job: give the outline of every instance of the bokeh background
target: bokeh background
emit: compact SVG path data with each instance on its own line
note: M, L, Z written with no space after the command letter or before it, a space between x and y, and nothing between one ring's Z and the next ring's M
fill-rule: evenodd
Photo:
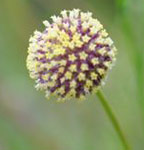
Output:
M95 18L98 18L107 30L114 41L118 50L117 61L115 66L109 74L106 85L102 88L116 115L125 134L133 150L144 150L144 62L144 0L0 0L0 150L123 150L122 144L106 114L99 100L94 96L88 97L86 101L79 103L75 101L68 102L64 104L58 104L53 101L47 101L44 96L43 92L36 91L34 88L34 82L29 77L25 62L27 54L28 40L33 31L36 29L43 31L44 27L41 21L48 19L51 15L58 14L63 9L68 9L79 8L85 11L92 11Z

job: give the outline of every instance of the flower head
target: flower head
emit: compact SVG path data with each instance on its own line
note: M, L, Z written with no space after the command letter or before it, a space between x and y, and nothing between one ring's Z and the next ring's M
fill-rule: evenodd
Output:
M50 94L54 94L58 96L63 100L75 97L79 99L84 99L85 95L92 92L100 86L108 71L111 67L115 59L116 49L111 39L103 27L97 19L92 18L92 13L88 12L85 13L80 11L79 9L74 9L70 11L65 10L61 12L61 16L52 16L52 21L51 25L47 20L43 22L46 28L43 32L35 31L33 36L29 39L30 43L28 50L27 67L30 73L30 77L36 80L36 88L40 89L45 91L47 96Z

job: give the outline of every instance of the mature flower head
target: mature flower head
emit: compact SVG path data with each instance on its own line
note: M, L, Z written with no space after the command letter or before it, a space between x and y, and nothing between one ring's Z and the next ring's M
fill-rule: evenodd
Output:
M92 18L92 13L88 12L86 13L82 12L78 9L74 9L70 11L65 10L61 12L61 16L51 16L53 22L51 24L47 21L43 22L46 28L43 32L35 31L34 36L30 38L30 43L28 51L27 63L27 67L30 73L30 77L36 80L36 88L46 91L47 98L49 94L54 94L63 100L68 99L75 97L80 99L84 98L86 94L90 93L98 89L107 73L107 72L111 67L115 59L116 48L113 44L113 42L103 27L97 19Z

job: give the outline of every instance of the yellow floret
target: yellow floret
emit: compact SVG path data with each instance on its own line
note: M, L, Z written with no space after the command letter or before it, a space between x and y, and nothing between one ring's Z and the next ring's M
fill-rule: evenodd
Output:
M65 77L62 77L60 80L61 84L62 83L65 81Z
M88 88L90 88L93 84L93 82L92 81L87 79L86 82L85 86Z
M59 37L58 35L59 39L58 37L59 41L63 42L62 41L64 40L66 41L70 40L70 39L69 35L65 32L63 31L59 31Z
M100 75L104 75L105 74L105 70L101 68L98 68L97 70Z
M45 68L49 70L50 69L51 69L53 65L51 63L47 63L46 65L45 63Z
M107 53L110 57L114 58L116 53L116 48L111 49L113 50L107 52Z
M49 48L53 45L48 41L45 43L45 45L48 49Z
M96 44L104 44L104 40L101 35L100 37L98 37L95 41Z
M69 23L63 23L63 28L64 26L65 30L68 30L69 28Z
M92 43L89 45L89 49L92 51L94 51L96 46L94 43Z
M67 14L68 11L66 10L65 10L61 11L61 13L62 17L66 19L68 17Z
M47 27L51 26L50 25L50 23L46 20L42 22L44 23L43 24Z
M76 72L77 71L77 67L76 64L72 64L69 69L70 69L71 72Z
M107 44L111 46L113 43L112 39L109 37L105 39L104 44Z
M64 103L66 101L66 97L57 97L59 98L55 101L59 103Z
M64 67L60 67L58 71L59 73L63 73L64 71Z
M40 64L40 62L35 62L34 65L35 70L38 71L38 68ZM33 66L32 63L33 63L32 61L30 66L32 67Z
M112 64L111 63L110 61L106 61L105 63L104 61L104 64L107 68L108 67Z
M83 73L79 73L78 77L79 81L85 80L85 74Z
M58 94L59 92L62 96L65 92L65 91L64 87L60 87L58 90Z
M55 85L56 83L54 81L50 81L46 84L50 87L56 86Z
M62 60L60 62L59 60L59 64L62 66L65 66L66 64L66 60Z
M50 17L52 18L53 22L57 23L56 24L56 25L60 25L62 20L62 18L58 16L59 17L55 16Z
M39 54L38 57L40 59L44 57L44 55L43 54Z
M48 52L50 51L47 51L46 56L47 59L51 59L54 55L55 54Z
M96 80L97 78L97 74L93 72L91 74L91 78L92 80Z
M71 79L72 77L72 73L68 71L67 71L65 75L65 76L67 79Z
M78 20L74 19L73 18L72 23L75 27L76 26L78 25Z
M81 66L81 70L84 71L88 70L88 65L86 64L82 64Z
M98 53L102 55L103 55L107 52L106 48L102 48L98 50Z
M83 12L79 13L81 14L81 20L84 21L85 21L85 17L86 19L85 15L86 16L85 14L87 14Z
M75 18L77 18L79 15L80 9L74 9L70 12L73 12Z
M48 80L48 79L50 75L49 74L46 74L42 75L42 77L43 80Z
M75 88L77 84L75 80L72 80L70 83L70 87L73 88Z
M104 37L107 37L108 35L108 34L105 29L101 31L101 35Z
M76 31L76 26L71 26L70 29L70 31L74 34Z
M54 60L53 59L50 63L51 68L52 67L56 65L57 65L58 62Z
M90 39L91 38L87 35L86 35L82 37L83 42L87 43Z
M90 28L90 34L93 35L97 33L99 29L100 28L98 28L95 26L94 26Z
M68 40L63 40L62 42L62 46L65 47L69 47L70 43Z
M73 41L69 42L69 43L68 47L72 50L73 50L75 45Z
M78 42L76 41L80 40L81 35L80 34L76 32L73 36L72 39L74 42Z
M83 21L82 26L83 31L86 31L89 27L89 23L88 22L84 22Z
M51 78L54 82L57 78L59 76L56 74L55 74L51 76Z
M65 54L65 51L67 51L63 48L58 46L55 50L54 48L54 53L52 54L56 55L56 56Z
M79 40L78 39L75 43L76 47L81 47L83 44L83 42Z
M86 60L84 59L86 59L88 55L84 52L80 52L82 53L79 53L80 59Z
M103 27L97 19L90 18L89 22L90 24L90 25L94 26L99 30L101 30Z
M78 58L73 54L70 54L72 55L69 55L69 59L70 61L74 61Z
M52 28L49 28L48 38L51 39L53 39L57 37L57 35L58 35L56 30Z
M99 64L99 62L98 58L93 58L91 61L93 65Z
M85 100L85 96L81 94L79 97L79 101L81 101Z
M71 89L66 96L67 97L72 97L76 95L76 93L75 89Z

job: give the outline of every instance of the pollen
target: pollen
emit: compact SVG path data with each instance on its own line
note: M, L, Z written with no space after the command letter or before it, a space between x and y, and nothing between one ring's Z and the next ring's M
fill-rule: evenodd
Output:
M110 70L116 60L116 56L117 50L112 39L111 39L101 23L93 17L91 12L83 12L79 9L75 9L71 10L65 10L61 11L60 15L52 15L50 23L48 20L42 21L45 27L42 32L36 30L29 40L28 54L26 62L27 62L27 67L29 71L30 77L35 80L35 84L36 89L45 91L47 99L51 95L56 97L57 101L63 102L72 98L76 98L77 100L81 100L85 99L88 94L93 93L93 91L97 91L100 86L107 75L108 70Z

